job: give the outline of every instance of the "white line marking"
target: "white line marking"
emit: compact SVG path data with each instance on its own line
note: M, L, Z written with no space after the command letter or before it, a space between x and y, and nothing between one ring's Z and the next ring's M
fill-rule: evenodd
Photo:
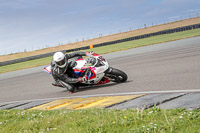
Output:
M200 89L194 89L190 90L173 90L157 91L149 91L137 92L133 92L119 93L103 94L87 95L79 96L63 97L51 98L41 99L29 100L19 101L5 102L0 104L6 104L20 102L33 102L45 100L55 100L62 99L77 98L85 98L90 97L105 96L112 96L127 95L132 95L147 94L157 94L172 93L183 93L196 92L200 92Z

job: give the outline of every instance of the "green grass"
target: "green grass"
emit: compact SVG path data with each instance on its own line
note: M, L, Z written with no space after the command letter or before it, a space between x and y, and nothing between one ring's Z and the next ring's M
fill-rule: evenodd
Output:
M14 64L3 66L0 67L0 73L2 73L12 71L19 70L23 69L28 68L39 66L45 65L46 64L50 64L50 62L52 58L53 57L46 57L48 58L44 58L33 60L28 61Z
M199 124L200 126L200 110L189 111L182 109L163 110L154 107L154 108L146 110L127 109L125 110L94 109L80 110L56 110L52 111L24 110L0 110L0 132L5 133L12 133L16 132L23 133L44 133L48 132L52 133L56 132L57 133L108 133L106 132L115 133L147 133L151 132L162 133L167 133L171 132L176 133L199 133L200 131Z
M139 47L156 44L165 42L177 40L196 36L200 36L200 29L194 29L196 30L192 30L181 32L170 34L161 35L147 38L143 39L126 42L111 45L95 48L88 50L84 50L87 51L91 51L91 50L97 53L102 54L118 51L134 48ZM4 73L6 72L18 70L38 66L50 64L52 57L48 57L46 58L38 59L30 61L23 62L10 65L2 66L0 68L0 73Z

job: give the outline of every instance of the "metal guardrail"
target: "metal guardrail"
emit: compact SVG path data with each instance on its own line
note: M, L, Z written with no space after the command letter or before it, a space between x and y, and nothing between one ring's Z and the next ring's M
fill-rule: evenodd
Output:
M194 24L196 25L192 25L181 27L176 28L172 29L165 30L157 32L141 35L127 38L113 41L101 43L99 44L92 45L92 47L93 48L109 45L120 43L128 41L136 40L150 37L159 35L175 33L176 32L180 32L184 31L189 30L200 28L200 24ZM32 60L37 59L53 56L53 54L56 52L51 52L49 53L38 55L27 57L17 59L13 60L6 61L2 62L0 62L0 66L2 66L18 63ZM91 46L86 46L84 47L76 48L74 49L64 50L61 52L74 52L76 51L90 49L91 47Z
M53 56L53 54L56 52L52 52L50 53L43 54L32 56L26 57L12 60L1 62L0 61L0 66L2 66L18 63L27 61L43 58ZM67 51L65 50L61 51L63 52Z

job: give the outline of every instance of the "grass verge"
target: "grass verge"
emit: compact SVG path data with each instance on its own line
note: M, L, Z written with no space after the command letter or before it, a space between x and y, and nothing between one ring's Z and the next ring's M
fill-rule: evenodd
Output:
M106 132L119 133L141 133L158 132L162 133L166 132L187 133L191 133L200 132L199 126L200 124L200 110L196 110L190 111L183 109L162 110L158 108L154 107L154 108L146 110L129 109L123 110L98 109L76 110L54 110L50 111L26 110L0 110L0 131L4 133L18 132L27 133L35 133L56 132L61 133L65 132L76 133L91 133L96 132L101 133Z
M165 42L177 40L187 38L196 36L200 36L200 29L196 29L192 30L169 34L161 35L147 38L138 40L131 41L115 44L101 47L90 49L91 50L97 53L102 54L118 51L134 48L139 47L156 44ZM0 73L3 73L17 70L34 67L38 66L45 65L49 64L52 58L53 57L48 57L46 58L38 59L30 61L23 62L10 65L2 66L0 68ZM88 51L90 50L85 50Z

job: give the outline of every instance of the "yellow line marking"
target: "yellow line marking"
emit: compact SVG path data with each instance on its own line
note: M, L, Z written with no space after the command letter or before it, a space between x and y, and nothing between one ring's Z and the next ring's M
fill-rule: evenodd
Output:
M92 103L102 99L106 97L90 97L88 98L82 98L81 100L74 102L73 102L70 104L64 107L67 109L77 109L83 106L85 106Z
M96 97L80 98L62 99L53 101L42 105L31 108L32 111L32 109L43 110L49 110L65 108L66 109L71 109L75 110L77 109L94 108L104 108L118 103L133 99L138 97L145 96L143 95L128 95L124 96L108 96Z
M142 96L143 95L131 95L127 96L114 96L108 97L93 103L86 106L84 106L78 109L93 108L104 108L115 104L129 100Z
M52 109L59 109L63 108L68 109L72 109L76 108L80 106L82 106L86 104L90 104L91 101L91 103L94 102L99 99L102 99L102 97L91 97L89 98L79 98L69 99L72 101L64 103L56 105L52 107L46 108L47 110ZM64 100L66 100L65 98Z
M59 107L60 108L63 106L65 106L73 101L69 101L69 102L62 103L57 105L46 108L48 110L50 110L55 109Z
M83 108L92 104L96 103L105 99L107 98L103 98L103 99L98 100L84 104L77 106L72 108L73 110L81 108Z
M61 100L56 100L48 103L37 106L30 109L31 110L37 109L38 110L47 110L48 108L52 108L50 107L57 108L54 106L65 104L63 103L67 103L73 100L74 99L59 99ZM78 99L77 97L76 99Z

